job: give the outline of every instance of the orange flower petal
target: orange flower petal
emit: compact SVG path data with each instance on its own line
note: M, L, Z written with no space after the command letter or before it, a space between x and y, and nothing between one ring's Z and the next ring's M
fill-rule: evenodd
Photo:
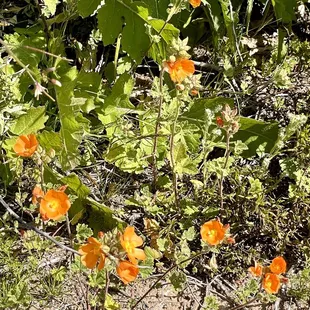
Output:
M99 272L101 270L102 270L105 264L105 255L102 253L101 253L99 262L98 267Z
M263 268L259 263L258 265L255 261L255 266L253 267L251 267L248 269L251 274L256 277L261 277L262 275Z
M275 294L279 291L281 284L279 276L275 274L271 273L266 273L262 283L263 288L265 289L267 293L271 294Z
M286 262L283 257L279 256L279 257L274 258L271 264L270 263L270 268L271 272L272 272L278 275L286 272Z
M201 2L201 0L191 0L189 1L193 8L197 8L196 7L200 6Z
M171 80L176 83L181 83L185 78L194 74L195 70L194 62L192 60L186 59L178 59L174 62L167 62L167 68L170 75Z
M223 225L222 223L217 220L212 220L205 223L201 226L201 231L200 231L203 242L204 241L210 244L211 245L217 245L223 241L225 237L226 230L227 230Z
M57 220L59 219L67 213L71 205L69 198L64 192L58 191L51 189L44 196L41 200L40 205L40 213L45 216L49 219Z
M14 146L13 145L13 150L14 150L16 154L22 157L29 157L33 155L33 154L37 149L38 145L39 145L35 135L34 134L30 134L28 135L22 135L18 137Z
M135 280L139 272L139 271L138 267L131 263L127 261L121 261L117 267L116 269L117 273L125 285Z
M82 264L86 266L87 268L91 269L95 268L96 265L98 260L98 256L93 253L87 253L87 254L82 256L81 259Z
M42 198L44 196L44 192L41 188L40 186L36 185L33 190L32 193L32 202L33 204L37 204L39 198Z

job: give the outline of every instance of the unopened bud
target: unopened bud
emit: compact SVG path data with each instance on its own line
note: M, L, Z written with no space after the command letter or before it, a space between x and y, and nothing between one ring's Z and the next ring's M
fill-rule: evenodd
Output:
M236 242L234 238L232 237L228 237L226 240L228 244L235 244Z
M51 79L51 81L50 79L51 83L59 87L63 87L62 86L61 82L55 79Z
M238 122L237 121L233 121L231 124L232 132L235 133L239 130L240 126Z
M224 126L224 122L223 119L219 116L216 117L216 122L218 126L218 127L222 128Z
M100 231L98 233L98 238L101 238L101 240L104 236L104 232Z
M175 62L176 61L176 57L173 55L172 54L169 58L170 63L171 62Z
M54 158L56 154L56 153L54 149L50 149L48 153L48 155L50 158Z
M52 67L48 68L45 70L47 73L56 71L56 67Z
M178 90L183 91L185 88L186 87L182 84L176 84L177 91Z
M190 94L193 96L197 96L198 94L198 90L194 88L192 90L191 88Z

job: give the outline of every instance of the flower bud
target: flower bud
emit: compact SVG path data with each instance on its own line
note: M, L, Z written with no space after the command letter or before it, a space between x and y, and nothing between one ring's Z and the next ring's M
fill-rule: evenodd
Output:
M177 90L182 91L186 88L185 87L183 84L176 84L176 86Z
M61 82L55 79L51 79L51 81L50 79L51 83L59 87L63 86L62 85Z
M176 57L173 55L172 54L169 58L170 63L171 62L175 62L176 61Z

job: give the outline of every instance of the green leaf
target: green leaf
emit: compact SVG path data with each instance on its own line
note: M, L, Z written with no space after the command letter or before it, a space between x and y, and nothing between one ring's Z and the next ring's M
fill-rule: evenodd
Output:
M102 34L104 45L113 44L120 33L122 33L122 48L135 60L140 63L150 46L150 38L147 33L146 25L151 28L147 32L152 31L162 39L165 45L169 45L172 41L172 39L178 37L179 32L177 28L168 23L162 31L161 30L165 22L162 20L155 19L150 17L148 9L143 2L132 2L129 0L111 0L106 2L98 12L98 27ZM157 46L156 52L162 52L166 49ZM158 58L153 49L152 55L157 58Z
M115 126L112 126L120 116L126 113L126 109L136 109L129 100L130 95L133 89L134 84L134 80L129 74L125 73L119 77L112 89L111 94L104 100L104 104L102 109L98 113L98 118L103 124L107 126L106 130L108 137L112 137L115 133Z
M248 149L243 152L241 156L247 157L254 156L259 148L266 153L270 153L274 146L278 138L279 130L278 123L268 123L248 118L241 117L239 122L240 124L240 128L238 132L234 135L232 141L240 140L247 145Z
M62 143L61 137L59 133L53 132L44 131L38 135L38 139L41 147L42 147L48 152L52 149L54 150L56 154L60 154L63 148Z
M57 5L59 1L60 0L43 0L45 5L45 8L43 10L43 14L48 17L51 15L55 15Z
M173 271L169 278L171 283L176 291L182 291L184 288L187 281L186 275L181 271Z
M79 111L80 107L78 105L74 105L72 100L74 95L74 89L78 73L76 67L68 68L62 75L60 81L62 83L62 87L55 88L58 107L59 107L59 115L61 126L60 133L63 144L63 149L61 153L60 160L63 170L72 169L79 164L79 147L85 130L88 126L88 122Z
M88 211L90 216L89 215L88 223L89 221L89 225L94 231L95 236L99 231L104 231L111 230L116 227L123 229L124 224L123 223L120 219L115 218L113 215L113 211L109 208L103 204L101 204L92 199L88 197L87 200L89 207Z
M175 145L174 146L173 153L174 167L175 173L180 174L186 173L189 174L193 174L197 173L197 163L191 159L190 158L187 154L185 145L181 142L179 142Z
M295 0L271 0L275 13L277 20L285 24L291 24L292 21L295 20L295 9L297 6L297 1Z
M76 174L72 173L71 174L67 176L62 178L61 181L65 184L76 193L79 198L84 199L89 195L91 191L90 190L87 186L83 184Z
M84 18L92 14L97 8L101 2L101 0L78 0L77 8L80 15Z
M93 232L91 228L89 228L89 226L83 223L81 224L77 224L76 229L76 237L79 243L83 243L89 237L93 236Z
M15 121L13 123L10 129L10 130L13 134L20 135L25 135L37 132L45 127L44 124L48 118L48 116L45 116L45 107L38 107L36 108L30 108L27 112L27 113L21 116Z

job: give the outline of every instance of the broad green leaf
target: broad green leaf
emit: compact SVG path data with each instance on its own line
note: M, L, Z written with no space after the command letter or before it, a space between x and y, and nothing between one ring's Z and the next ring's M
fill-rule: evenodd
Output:
M77 224L76 229L76 237L79 243L81 243L85 242L86 239L87 241L87 238L92 236L93 235L93 231L84 223L80 224Z
M12 50L12 51L24 65L28 65L32 70L36 70L36 74L38 71L38 76L40 76L37 67L43 56L43 54L26 48L23 46L29 46L41 49L45 49L46 40L44 32L42 31L25 35L19 34L16 29L14 34L6 35L4 37L6 42Z
M15 121L13 123L10 129L10 130L13 134L20 135L25 135L38 132L40 130L44 128L44 124L48 118L48 116L45 116L45 107L39 107L35 108L30 108L27 112L27 113L21 116Z
M41 147L42 147L48 152L52 149L54 150L56 154L60 154L63 147L61 137L59 133L53 132L44 131L38 135L39 142Z
M109 208L104 205L99 203L92 199L88 197L87 201L89 205L88 211L89 215L90 215L88 220L90 228L91 227L94 231L95 236L99 231L105 231L110 230L116 227L120 228L121 230L123 226L124 226L122 221L113 216L113 211Z
M106 131L107 129L107 136L112 137L116 130L115 126L112 126L120 116L126 113L126 109L135 109L135 108L128 99L132 91L134 84L134 80L129 74L125 73L119 77L112 89L111 93L104 101L103 108L98 113L99 120L105 125L107 126Z
M169 45L172 41L172 39L178 37L179 32L177 28L170 24L165 25L165 29L161 30L165 22L162 20L150 18L148 9L144 3L136 1L132 2L128 0L111 0L106 2L98 12L98 27L102 34L104 45L113 44L120 33L122 33L122 48L135 60L139 63L148 51L151 41L147 32L152 32L151 35L158 35L163 41L165 45ZM161 45L156 47L156 53L160 52L161 56L164 51L163 46ZM153 50L151 53L157 59L158 57ZM150 28L148 31L146 27Z
M292 21L295 20L295 8L297 7L297 3L296 0L271 0L275 13L277 20L285 24L291 24Z
M278 123L268 123L244 117L241 117L239 122L241 127L238 132L234 135L232 140L240 140L248 146L248 150L245 150L242 154L242 156L247 157L254 156L259 148L264 150L265 153L270 153L274 146L278 138L279 130Z
M169 279L171 283L176 291L180 291L183 290L187 281L187 278L185 274L181 271L173 271L170 276Z
M76 193L78 197L84 199L89 195L91 191L90 190L87 186L83 184L76 174L72 173L71 174L67 176L62 178L61 181L65 184Z
M63 144L63 149L61 153L60 159L62 167L65 170L74 168L75 166L79 164L79 146L82 140L85 128L87 128L88 124L87 120L82 115L79 111L80 107L71 103L74 95L74 88L76 83L76 79L78 75L76 67L72 67L63 73L60 80L62 87L55 88L56 92L57 103L59 108L59 116L61 125L60 132Z
M78 0L77 8L80 15L84 18L92 14L97 8L101 2L101 0Z
M193 174L197 173L197 162L193 160L187 155L185 146L182 142L178 142L178 143L174 145L173 152L174 167L175 173L180 174L180 175L185 173L189 174Z
M94 72L90 72L80 71L76 81L76 84L74 92L74 97L77 99L82 98L84 99L82 103L80 108L86 113L88 113L95 108L94 102L98 92L100 85L101 81L101 77L99 73Z
M207 16L208 21L212 30L212 36L214 43L215 47L219 46L218 45L218 42L220 37L223 33L224 26L224 22L221 7L218 0L209 0L206 4L204 8L205 13Z

